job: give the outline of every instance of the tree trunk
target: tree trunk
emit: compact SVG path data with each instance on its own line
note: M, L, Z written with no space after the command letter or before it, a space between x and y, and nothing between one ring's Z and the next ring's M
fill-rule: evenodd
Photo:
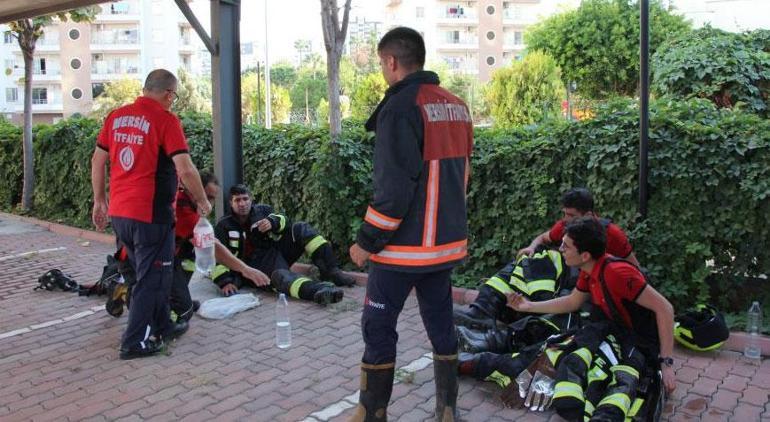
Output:
M342 130L341 123L339 68L342 52L347 32L348 22L351 0L345 0L342 23L340 24L338 13L337 0L321 0L322 12L322 26L327 57L328 96L329 100L329 113L330 135L332 139L337 139L340 135Z
M21 205L23 210L31 210L33 203L33 197L35 181L34 166L34 157L32 135L32 87L33 65L33 57L37 38L33 31L31 22L29 22L29 26L23 31L18 40L22 53L24 61L24 104L23 149L23 181L22 200Z

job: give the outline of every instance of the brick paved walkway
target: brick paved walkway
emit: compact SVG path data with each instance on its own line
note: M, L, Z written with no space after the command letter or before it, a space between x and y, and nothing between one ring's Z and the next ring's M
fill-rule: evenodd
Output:
M351 400L358 387L358 364L363 348L360 333L360 311L364 288L347 289L344 302L325 308L292 300L290 305L293 329L293 346L285 351L274 347L273 295L260 293L263 305L226 320L212 321L194 318L189 332L170 347L170 355L124 362L117 359L117 349L126 318L115 319L102 310L104 298L87 298L64 292L33 291L38 276L54 266L72 274L80 283L90 283L100 275L105 255L111 252L110 244L54 233L0 213L0 421L53 420L200 420L297 421L342 420L352 412ZM668 403L664 420L695 420L770 421L770 363L766 360L758 367L742 362L737 353L725 351L698 355L676 350L678 389ZM392 420L413 421L431 420L433 405L432 369L423 358L430 350L413 297L409 299L399 322L399 367L409 364L416 370L395 386L389 412ZM463 418L470 421L561 420L553 413L536 414L503 408L498 399L499 389L492 384L463 379L460 386L459 410Z

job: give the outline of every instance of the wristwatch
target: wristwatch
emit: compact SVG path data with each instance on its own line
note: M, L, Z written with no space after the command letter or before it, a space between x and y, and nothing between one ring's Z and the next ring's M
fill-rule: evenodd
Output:
M672 367L674 362L673 358L671 357L659 357L658 360L659 363L665 365L669 367Z

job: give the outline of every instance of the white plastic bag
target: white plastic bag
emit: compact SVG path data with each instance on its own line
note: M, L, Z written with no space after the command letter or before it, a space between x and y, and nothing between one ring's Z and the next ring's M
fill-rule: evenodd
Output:
M209 299L202 303L198 313L201 317L209 319L222 319L227 318L237 313L260 305L259 298L250 292L245 294L236 294L228 297L224 297Z

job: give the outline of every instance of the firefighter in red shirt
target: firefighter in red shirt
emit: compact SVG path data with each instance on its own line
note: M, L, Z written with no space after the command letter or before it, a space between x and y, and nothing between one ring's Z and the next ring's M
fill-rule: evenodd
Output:
M585 217L573 221L567 225L560 249L567 264L581 269L577 285L570 295L542 302L532 302L515 293L508 295L508 306L519 312L538 313L567 313L577 311L584 302L588 300L602 311L604 318L611 320L618 328L614 334L630 338L643 353L647 360L662 364L663 383L669 394L677 387L672 365L674 310L669 301L647 283L644 276L634 264L624 260L616 260L605 252L606 239L604 227L595 218ZM606 289L610 298L604 295Z
M145 81L142 95L134 103L118 108L109 114L99 135L92 159L92 185L94 196L92 219L97 229L104 230L110 216L119 244L125 246L130 262L136 275L136 283L132 290L128 324L121 343L120 359L130 359L155 355L163 349L164 341L184 333L170 322L169 296L173 273L174 237L173 233L174 219L173 205L179 178L185 184L196 203L198 214L205 216L211 211L211 204L207 199L196 168L190 157L180 120L169 111L176 98L177 78L166 70L158 69L150 72ZM110 162L110 181L109 206L105 197L106 163Z

